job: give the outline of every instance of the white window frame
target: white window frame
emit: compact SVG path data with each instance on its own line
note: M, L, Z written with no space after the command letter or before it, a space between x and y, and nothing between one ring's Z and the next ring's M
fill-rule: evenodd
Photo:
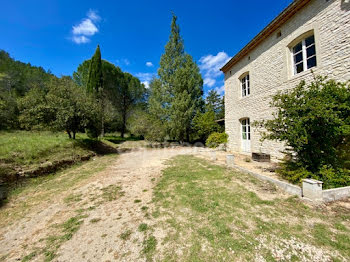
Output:
M316 40L314 34L313 34L306 37L305 37L300 41L294 45L293 45L291 49L291 53L293 68L293 75L297 75L310 69L317 66L317 59ZM312 58L315 57L316 57L316 65L312 67L308 68L307 65L307 60ZM307 48L313 47L311 46L315 46L315 54L310 56L311 57L307 57ZM305 40L313 35L314 39L314 42L308 46L306 46L306 42ZM302 52L302 61L296 63L294 57ZM302 45L302 49L296 53L294 53L294 48L300 44ZM303 65L303 69L302 71L298 73L297 70L297 65L301 64L302 63Z
M250 95L250 78L249 73L244 76L240 78L241 93L241 97L246 97Z

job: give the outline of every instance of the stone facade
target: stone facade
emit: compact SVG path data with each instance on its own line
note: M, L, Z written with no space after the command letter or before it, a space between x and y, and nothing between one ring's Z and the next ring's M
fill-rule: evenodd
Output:
M302 80L311 81L314 75L325 75L339 81L346 81L350 79L350 4L343 0L310 0L306 5L276 29L266 38L239 60L230 68L223 70L225 74L225 98L226 112L225 119L226 131L229 136L228 151L237 152L242 152L242 146L241 119L249 118L251 123L257 120L268 119L272 117L273 110L269 105L271 98L277 91L293 88ZM317 63L316 67L298 74L294 75L291 47L312 33L315 38ZM273 159L282 157L283 144L272 141L261 142L259 132L251 126L251 152L266 153L271 155ZM242 97L240 78L249 72L250 82L250 96Z

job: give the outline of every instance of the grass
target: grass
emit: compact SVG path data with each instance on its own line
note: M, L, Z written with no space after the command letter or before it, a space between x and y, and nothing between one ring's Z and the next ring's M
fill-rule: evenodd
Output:
M43 161L50 161L63 158L63 157L86 154L88 151L79 144L87 137L82 134L78 134L76 141L69 139L65 133L41 132L15 131L11 132L0 132L0 162L8 163L12 163L19 166L28 166L39 163Z
M327 208L307 206L295 197L281 198L276 191L264 191L263 182L244 174L235 172L209 163L204 160L186 156L178 156L168 163L169 167L165 170L156 187L153 201L156 207L152 215L159 222L155 224L166 232L166 236L162 241L163 248L159 250L145 247L150 246L156 248L156 244L148 244L144 243L144 250L154 250L146 252L149 258L156 252L165 261L251 261L259 257L263 257L269 261L299 261L303 260L312 261L319 257L331 260L349 261L350 257L350 214L349 209L332 206ZM155 241L147 239L152 243Z
M71 239L74 233L77 232L84 220L82 220L88 216L88 215L83 214L79 214L75 216L70 218L63 223L59 224L56 224L55 227L59 229L59 230L60 231L53 235L48 236L46 239L44 239L46 243L44 248L40 251L44 256L44 261L51 261L56 257L57 253L57 251L62 244L67 241Z
M146 261L153 261L152 257L156 250L157 242L156 238L152 235L148 237L143 241L143 247L142 252L145 256L146 257Z
M126 240L130 239L131 233L132 235L132 231L128 229L129 230L127 230L120 235L120 237L122 240Z
M100 157L96 157L95 161L91 161L77 164L65 170L45 176L29 179L24 186L18 187L11 191L8 197L8 202L15 203L15 207L6 208L6 205L0 209L0 227L14 223L18 219L23 218L30 210L42 205L49 203L54 200L56 196L73 189L79 185L79 183L103 170L116 158L113 154ZM71 194L64 198L64 202L70 204L80 201L81 194ZM112 198L110 191L106 190L101 194L107 199Z
M102 196L103 200L107 201L111 201L115 200L119 197L123 196L124 194L123 190L122 192L120 186L112 185L110 185L101 189L103 193L102 192Z
M144 223L143 223L139 225L138 230L139 232L143 232L147 230L148 229L148 225Z

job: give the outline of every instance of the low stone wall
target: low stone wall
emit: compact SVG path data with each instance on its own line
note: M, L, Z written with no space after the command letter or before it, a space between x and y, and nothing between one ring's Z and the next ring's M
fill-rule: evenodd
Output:
M235 155L231 154L226 154L226 166L240 171L251 175L260 180L267 181L272 183L282 189L286 192L292 195L296 195L302 198L307 201L310 201L316 204L330 202L343 199L350 198L350 186L338 188L323 190L322 187L323 182L312 179L304 179L301 187L261 174L247 169L236 164L235 161Z
M274 184L288 193L292 195L296 195L300 197L302 197L302 189L299 187L282 181L256 173L248 170L239 166L235 165L232 166L232 167L241 171L245 173L247 173L261 180L270 182Z
M322 197L324 202L329 202L338 200L350 197L350 186L346 187L344 187L331 189L323 190L322 193Z

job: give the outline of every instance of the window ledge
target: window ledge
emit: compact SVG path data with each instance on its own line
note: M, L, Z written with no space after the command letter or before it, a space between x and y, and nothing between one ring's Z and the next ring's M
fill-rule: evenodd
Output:
M291 76L290 80L293 80L304 77L304 76L308 75L314 71L318 70L317 69L317 67L313 67L309 69L300 73L296 74Z
M242 97L241 95L240 100L241 100L249 98L251 95L249 95L247 96Z

